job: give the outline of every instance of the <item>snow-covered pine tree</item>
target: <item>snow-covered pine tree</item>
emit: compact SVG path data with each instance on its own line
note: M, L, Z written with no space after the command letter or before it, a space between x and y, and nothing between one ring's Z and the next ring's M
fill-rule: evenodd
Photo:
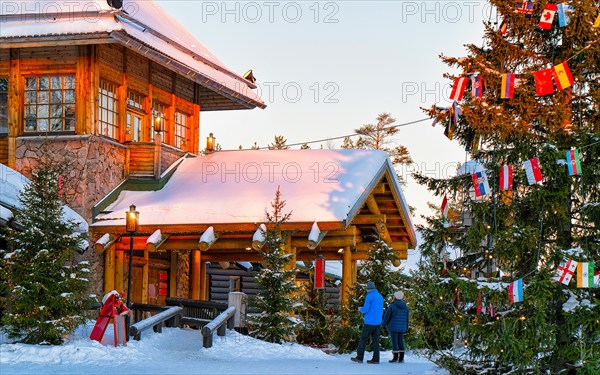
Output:
M2 256L3 281L6 285L6 295L2 302L5 313L2 320L9 337L28 344L61 344L66 336L85 320L82 313L95 301L87 295L90 273L90 267L87 261L80 262L75 260L76 254L85 236L74 232L78 224L63 217L64 205L61 200L59 182L60 175L54 167L48 163L42 163L33 173L31 183L24 188L19 198L23 208L15 214L15 221L23 227L22 231L10 230L8 241L8 249Z
M506 27L505 33L491 22L485 24L484 46L467 45L468 55L462 58L441 57L444 62L459 69L458 76L447 75L452 79L462 77L483 83L483 95L467 90L457 122L452 120L452 112L435 106L428 112L439 122L447 121L447 133L467 148L477 163L470 163L487 174L491 190L484 198L476 198L468 193L473 187L471 171L451 179L438 179L416 174L416 179L440 197L462 201L463 216L473 222L455 226L444 226L440 217L430 217L420 229L424 242L421 248L424 261L414 280L414 323L422 341L436 351L439 361L454 373L566 373L593 374L600 368L600 323L600 302L596 290L577 288L574 279L568 286L552 280L561 261L598 262L600 258L600 118L600 93L598 56L600 52L599 29L593 26L599 12L594 1L574 0L559 5L572 8L566 13L570 21L561 27L556 20L549 30L539 28L540 16L557 5L546 1L531 3L531 15L527 14L528 4L499 0L490 0ZM521 164L537 157L543 176L543 184L529 184ZM499 190L499 168L504 165L513 165L515 183L507 190ZM519 279L524 281L524 301L509 303L507 292L509 283ZM571 177L565 161L567 150L578 150L583 171ZM443 256L448 250L459 254L447 276L442 276ZM515 74L514 95L501 96L502 86L512 80L507 74ZM565 72L565 65L569 68L573 81Z
M291 259L291 253L286 250L286 242L290 235L282 230L281 225L290 219L291 213L284 213L285 200L282 200L280 191L278 186L274 200L271 204L272 212L266 212L268 223L263 247L259 250L262 260L262 269L257 273L256 277L261 290L251 302L262 313L249 318L250 335L269 342L278 343L293 341L295 337L295 323L292 316L296 303L294 278L295 272L295 265L290 265Z

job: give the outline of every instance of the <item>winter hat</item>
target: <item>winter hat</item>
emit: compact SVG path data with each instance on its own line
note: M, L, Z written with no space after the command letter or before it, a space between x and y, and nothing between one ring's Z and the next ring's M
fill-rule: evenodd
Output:
M370 281L368 281L366 285L366 290L369 290L376 289L374 282Z
M398 291L394 293L394 296L396 300L402 300L404 296L404 293L402 291Z

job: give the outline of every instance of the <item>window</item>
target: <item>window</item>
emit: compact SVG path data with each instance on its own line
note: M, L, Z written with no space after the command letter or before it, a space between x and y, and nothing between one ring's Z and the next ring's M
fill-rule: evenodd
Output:
M142 95L132 91L128 91L127 98L127 109L126 122L128 136L128 140L131 140L135 142L139 142L143 141L143 119L144 115L143 108L143 102L144 98Z
M40 76L26 78L25 95L25 132L46 132L75 131L75 76Z
M152 101L152 125L154 128L151 132L151 140L154 141L155 137L155 130L161 131L165 131L167 126L166 113L166 105L156 101Z
M174 142L174 146L180 149L184 149L186 147L188 130L189 126L189 120L190 116L182 112L176 111L175 114L175 125Z
M8 133L8 78L0 78L0 135Z
M101 80L99 88L99 105L98 112L99 110L98 125L98 134L106 136L114 139L118 139L118 101L116 91L116 85Z

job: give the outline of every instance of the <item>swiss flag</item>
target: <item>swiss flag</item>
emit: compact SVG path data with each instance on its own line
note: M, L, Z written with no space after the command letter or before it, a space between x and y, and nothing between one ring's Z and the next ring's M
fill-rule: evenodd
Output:
M546 4L543 12L540 19L539 26L541 28L546 30L550 30L552 26L553 20L557 10L557 5L555 4Z

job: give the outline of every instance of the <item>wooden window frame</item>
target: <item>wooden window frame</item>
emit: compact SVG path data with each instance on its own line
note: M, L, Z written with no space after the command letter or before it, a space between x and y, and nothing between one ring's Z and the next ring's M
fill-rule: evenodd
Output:
M193 117L192 115L178 109L174 112L174 129L173 146L184 151L186 151L188 148L190 128L190 123ZM185 120L184 124L179 120L183 117Z
M6 81L5 91L2 90L2 86L0 84L0 136L8 136L8 85L9 85L8 81L8 77L0 77L0 80ZM4 97L4 100L1 98Z
M29 75L24 77L24 113L23 117L24 127L24 134L31 135L49 133L68 133L76 131L76 112L77 108L76 101L76 74L55 74L49 73L42 75ZM61 117L53 116L51 105L61 105ZM44 89L40 89L40 80L45 78L48 79L48 87ZM55 119L60 119L60 128L53 129L52 124ZM56 92L61 92L60 101L52 103L53 99L57 97L52 94ZM35 79L34 89L28 88L28 80ZM55 81L60 76L60 89L54 89ZM46 129L40 128L40 120L47 120ZM46 115L39 115L44 106L48 107ZM40 98L45 97L41 93L46 93L46 102L40 102ZM28 121L35 121L35 126L28 125ZM68 101L68 95L70 92L72 96L72 101ZM71 78L71 85L68 85L67 78ZM34 102L29 102L33 97L35 98ZM36 113L29 113L33 109Z
M146 134L145 126L146 118L146 113L144 109L144 104L147 98L147 96L132 89L128 89L126 95L126 106L125 127L125 131L130 132L130 141L134 142L144 142ZM132 116L137 115L143 120L140 126L141 133L137 141L135 139L134 129L129 129L128 126L127 117L130 113ZM135 100L139 98L139 101Z
M120 131L119 120L119 85L111 82L107 80L101 79L98 88L98 109L97 134L113 139L119 140ZM112 102L112 109L111 106L103 107L103 105L107 105ZM106 114L106 119L103 119L103 114Z

